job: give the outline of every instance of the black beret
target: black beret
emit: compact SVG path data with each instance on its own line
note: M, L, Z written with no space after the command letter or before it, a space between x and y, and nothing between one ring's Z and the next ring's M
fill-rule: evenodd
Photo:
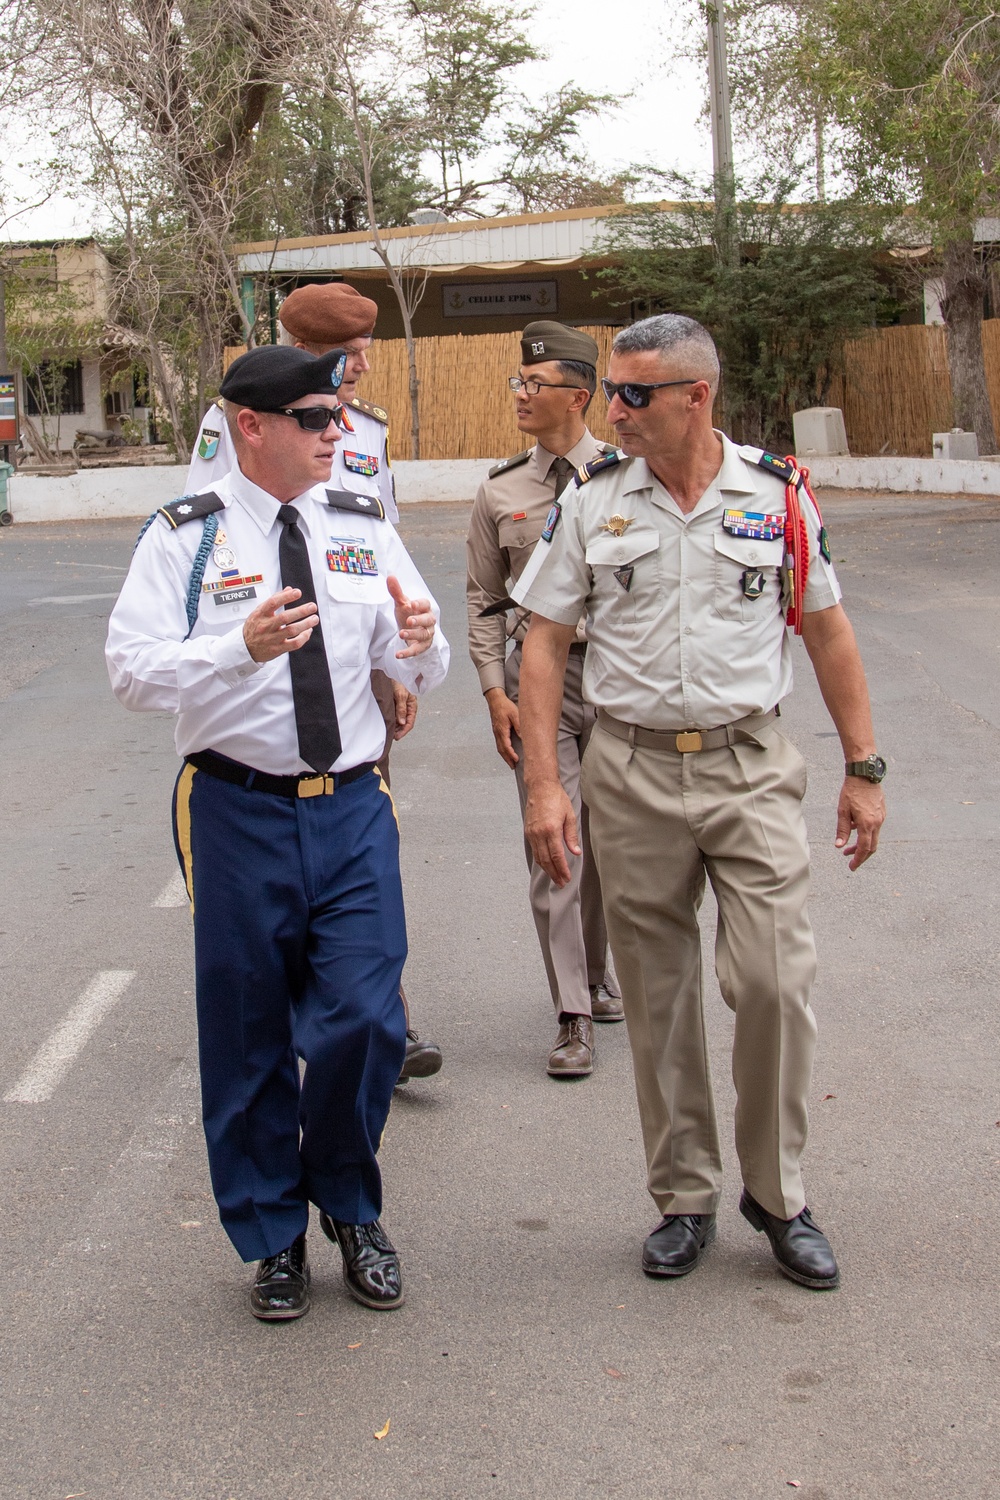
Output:
M596 367L599 356L598 345L593 338L581 330L563 325L555 321L537 321L528 325L524 330L521 337L522 364L526 366L550 360L570 360Z
M262 411L278 409L308 395L335 393L340 387L346 362L346 352L338 348L318 357L296 347L277 345L267 345L252 349L232 362L220 386L220 392L223 398L236 404Z

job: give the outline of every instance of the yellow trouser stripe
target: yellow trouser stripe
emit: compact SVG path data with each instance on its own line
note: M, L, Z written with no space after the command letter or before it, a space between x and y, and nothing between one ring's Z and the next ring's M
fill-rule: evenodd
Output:
M395 802L390 789L376 765L373 769L373 773L378 777L380 785L380 790L389 797L392 808L393 814L398 830L400 829L400 824Z
M193 862L192 850L190 802L193 781L196 774L196 767L186 764L181 772L176 791L176 821L178 842L182 858L182 869L192 914L194 913Z

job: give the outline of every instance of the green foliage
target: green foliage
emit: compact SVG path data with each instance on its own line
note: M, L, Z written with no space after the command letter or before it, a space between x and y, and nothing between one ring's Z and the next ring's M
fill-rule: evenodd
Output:
M791 415L796 409L825 403L836 375L841 373L845 342L869 329L888 312L888 296L875 271L875 252L885 243L886 217L855 202L802 205L788 202L794 182L760 183L752 193L737 192L732 229L738 254L722 254L719 215L706 190L699 195L692 181L674 176L670 183L681 200L666 205L637 205L611 217L601 250L615 257L615 265L596 273L620 291L623 301L642 301L646 312L673 311L693 317L709 329L718 344L723 370L723 402L727 427L736 438L766 447L787 447L791 440Z

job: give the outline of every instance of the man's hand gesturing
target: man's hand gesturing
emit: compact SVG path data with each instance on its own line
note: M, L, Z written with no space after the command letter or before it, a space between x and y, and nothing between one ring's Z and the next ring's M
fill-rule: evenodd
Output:
M395 653L397 659L413 657L423 653L431 646L436 626L436 621L428 599L411 600L405 595L397 578L391 574L387 579L387 587L395 606L395 613L400 635L406 644L404 649Z
M247 617L243 629L244 640L251 658L258 663L263 663L300 648L307 643L318 620L318 608L313 601L295 608L290 607L302 596L299 589L288 587L267 599Z

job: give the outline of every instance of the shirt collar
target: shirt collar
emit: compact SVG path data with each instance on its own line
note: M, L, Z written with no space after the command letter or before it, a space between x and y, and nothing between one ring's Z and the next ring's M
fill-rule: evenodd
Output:
M590 431L585 428L584 434L577 444L564 455L576 470L583 464L592 461L597 454L597 443ZM543 481L547 478L552 465L558 456L552 454L538 442L534 450L534 461L538 478Z
M252 482L242 471L237 462L225 478L232 496L251 517L264 536L268 535L277 522L279 508L282 503L275 497ZM309 530L309 508L302 503L305 499L314 498L312 486L290 502L299 511L300 523L307 534Z
M723 459L719 472L709 484L694 510L688 513L689 517L719 503L720 491L751 495L756 493L756 486L738 447L723 433L715 430L723 445ZM652 489L658 482L643 458L637 457L632 460L622 488L622 493L626 494L645 489Z

